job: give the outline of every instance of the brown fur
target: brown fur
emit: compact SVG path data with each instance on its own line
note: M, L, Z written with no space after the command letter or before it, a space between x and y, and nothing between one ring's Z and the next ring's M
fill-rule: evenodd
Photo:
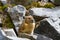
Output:
M35 25L33 25L33 21L34 21L32 16L26 16L24 21L19 29L18 33L19 32L20 33L24 33L31 34L35 27Z

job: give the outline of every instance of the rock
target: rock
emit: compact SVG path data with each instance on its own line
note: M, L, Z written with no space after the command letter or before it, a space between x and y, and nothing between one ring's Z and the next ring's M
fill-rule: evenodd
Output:
M7 11L12 13L20 13L20 16L22 15L22 16L25 16L25 13L26 13L26 8L23 6L22 5L17 5L11 8L8 8L8 10ZM22 15L23 14L23 15Z
M19 37L22 38L27 38L31 40L54 40L50 38L40 34L28 35L24 34L20 34Z
M0 0L4 5L7 4L7 0Z
M60 5L60 0L51 0L51 2L52 2L56 5Z
M10 8L9 6L7 11L10 13L11 19L12 19L15 26L18 27L21 23L22 25L23 17L25 16L26 10L24 6L20 5L17 5L11 8L11 6Z
M3 32L4 32L6 36L14 37L18 37L17 36L15 32L14 29L4 29L3 27Z
M43 17L51 17L51 16L55 17L59 17L60 15L60 6L58 7L56 7L52 9L46 8L31 8L29 11L31 16L32 15Z
M28 38L24 38L14 37L6 36L12 40L30 40Z
M7 0L7 3L14 4L15 1L13 0Z
M44 0L44 2L48 2L50 0Z
M21 33L18 35L20 38L27 38L31 40L37 40L35 39L31 36L27 34Z
M14 31L12 30L14 29L2 29L4 30L0 29L0 40L30 40L27 38L21 38L17 37Z
M1 31L0 32L0 40L40 40L46 39L50 40L50 38L48 38L42 35L39 35L35 34L35 36L33 35L21 34L20 33L19 37L15 37L7 36L7 37L3 35ZM37 39L36 38L36 36L38 36Z
M44 18L48 18L47 17L43 17L34 15L33 16L36 22L38 22L44 19Z
M0 30L0 40L12 40L8 38L2 34L1 27Z
M54 40L50 38L40 34L36 35L38 36L36 40Z
M53 9L45 8L33 8L29 10L30 14L32 15L44 17L50 17L51 15L55 15L55 13L51 13L55 11Z
M41 20L39 27L38 25L38 29L37 27L34 32L38 34L41 34L53 39L54 40L60 40L60 25L58 25L60 20L56 19L58 20L53 20L49 18L47 19L49 20L45 20L45 18L42 22ZM54 17L54 19L55 19L55 18Z

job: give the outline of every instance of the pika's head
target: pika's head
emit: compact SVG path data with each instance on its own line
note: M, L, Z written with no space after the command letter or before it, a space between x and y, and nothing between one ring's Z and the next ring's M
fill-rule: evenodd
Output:
M25 16L25 23L33 23L34 21L33 17L31 16Z

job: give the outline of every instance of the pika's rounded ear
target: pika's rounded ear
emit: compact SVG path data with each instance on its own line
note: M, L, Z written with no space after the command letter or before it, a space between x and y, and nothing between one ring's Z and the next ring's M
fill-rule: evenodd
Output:
M28 16L30 15L29 10L28 12L27 10L25 15Z
M24 15L23 18L24 19L25 19Z

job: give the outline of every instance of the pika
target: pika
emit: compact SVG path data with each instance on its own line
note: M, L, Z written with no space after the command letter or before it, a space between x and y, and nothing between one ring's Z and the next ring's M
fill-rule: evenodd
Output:
M35 22L33 17L31 16L25 16L25 18L21 26L19 27L18 32L21 33L33 34L35 27Z

